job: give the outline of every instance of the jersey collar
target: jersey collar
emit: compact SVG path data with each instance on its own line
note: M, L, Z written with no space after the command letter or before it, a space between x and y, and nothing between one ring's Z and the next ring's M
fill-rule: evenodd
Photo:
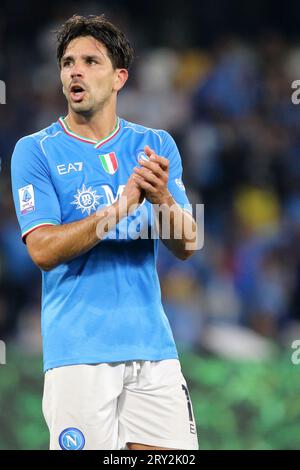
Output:
M119 117L117 117L116 124L115 128L113 130L108 136L103 139L99 140L99 141L80 136L72 131L71 130L68 126L64 118L60 117L58 120L59 122L66 134L83 142L89 143L94 145L94 147L98 149L101 146L109 141L114 138L119 131L121 126Z

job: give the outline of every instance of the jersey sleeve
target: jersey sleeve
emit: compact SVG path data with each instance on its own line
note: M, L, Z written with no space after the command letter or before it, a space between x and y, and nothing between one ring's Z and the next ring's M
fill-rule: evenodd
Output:
M16 145L12 156L11 169L12 188L15 208L22 235L23 242L29 233L39 227L47 225L56 225L61 224L61 215L60 206L56 192L52 182L48 164L44 155L37 141L30 135L19 140Z
M166 131L163 131L162 136L161 156L168 158L169 162L169 177L168 188L173 197L177 204L181 206L185 210L192 213L192 207L190 203L186 194L185 187L182 180L182 172L183 172L180 153L174 140Z

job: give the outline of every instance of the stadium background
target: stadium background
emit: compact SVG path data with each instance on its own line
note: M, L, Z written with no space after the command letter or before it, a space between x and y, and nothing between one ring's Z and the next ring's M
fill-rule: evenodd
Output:
M254 0L250 2L203 0L139 2L135 0L98 2L39 2L10 0L1 3L0 28L0 79L6 82L8 103L0 106L0 153L2 168L0 187L0 337L7 345L7 365L0 365L0 449L47 449L48 433L41 414L42 374L40 332L40 277L20 240L11 197L9 167L12 150L17 139L42 128L57 119L66 109L59 82L52 30L73 13L89 14L104 13L124 29L136 49L136 58L129 81L120 96L119 115L151 127L168 129L175 138L183 158L185 183L192 203L205 203L205 247L186 263L179 262L161 248L159 266L164 303L180 350L183 369L189 383L199 430L200 446L205 449L300 449L300 366L292 364L292 342L300 337L300 107L291 103L291 82L300 78L299 3L291 0L283 4Z

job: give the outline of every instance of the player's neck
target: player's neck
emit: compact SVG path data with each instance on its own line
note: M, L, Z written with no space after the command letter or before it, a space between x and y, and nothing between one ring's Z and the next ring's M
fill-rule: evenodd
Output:
M68 115L66 116L65 120L70 130L75 133L81 136L86 138L91 139L98 141L106 138L113 131L116 126L117 117L115 112L104 116L105 113L98 113L90 117L83 116L69 111Z

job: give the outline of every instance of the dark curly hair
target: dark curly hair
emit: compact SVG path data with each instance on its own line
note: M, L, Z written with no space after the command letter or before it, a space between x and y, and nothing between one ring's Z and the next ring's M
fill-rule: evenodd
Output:
M59 66L61 65L61 60L68 45L73 39L82 36L91 36L105 45L114 68L122 68L129 69L130 66L133 60L134 52L129 42L124 34L119 28L114 25L103 14L98 16L94 15L85 16L75 15L71 17L56 31L57 35L57 58Z

